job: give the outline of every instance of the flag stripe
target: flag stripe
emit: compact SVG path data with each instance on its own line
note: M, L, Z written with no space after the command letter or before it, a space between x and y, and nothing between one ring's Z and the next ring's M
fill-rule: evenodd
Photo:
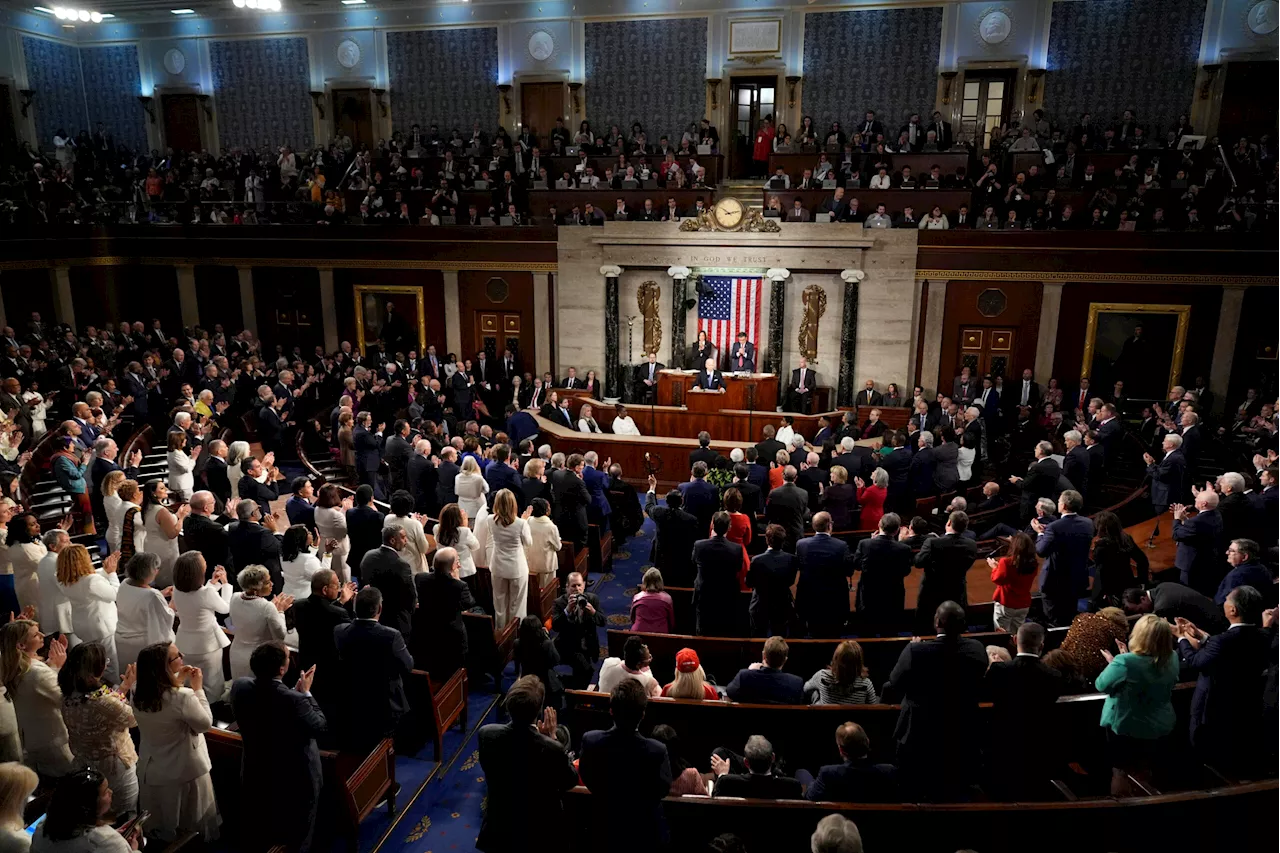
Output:
M699 298L699 313L698 330L706 333L708 339L723 356L733 344L739 331L745 332L757 351L757 369L759 365L761 343L758 338L760 327L759 321L763 279L759 277L738 277L708 276L703 281L713 290L713 296Z

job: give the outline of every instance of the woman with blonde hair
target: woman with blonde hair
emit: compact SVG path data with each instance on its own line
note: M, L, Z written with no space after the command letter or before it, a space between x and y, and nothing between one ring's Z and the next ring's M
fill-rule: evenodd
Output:
M264 643L284 641L287 633L284 614L294 602L293 596L281 594L269 599L273 591L273 583L269 570L262 565L249 565L236 574L240 591L233 595L230 604L230 621L235 628L235 637L231 645L230 662L232 679L251 676L250 658L254 650Z
M805 695L811 705L849 705L878 704L878 698L875 688L866 673L863 650L856 641L847 640L840 643L836 648L829 666L818 671L804 685Z
M1106 695L1100 722L1107 732L1107 740L1112 758L1111 794L1120 798L1131 794L1130 775L1141 782L1150 776L1150 765L1160 740L1173 732L1176 720L1171 698L1179 676L1180 665L1175 649L1172 625L1152 613L1141 617L1134 626L1127 646L1119 644L1121 654L1113 655L1104 649L1099 652L1108 665L1095 680L1095 688Z
M518 622L526 616L527 607L529 568L525 550L532 544L531 532L525 520L531 514L531 508L527 508L522 516L518 516L518 506L514 494L508 489L501 489L495 497L487 555L492 578L495 615L495 624L500 631L510 621Z
M720 697L714 686L707 683L705 675L695 650L686 647L676 654L676 666L674 680L662 688L660 695L667 698L690 699L702 701L717 701Z
M120 680L115 635L118 619L116 602L119 588L118 568L120 561L120 552L105 557L101 575L95 570L85 545L71 544L59 552L57 559L57 582L72 605L72 632L81 643L100 642L106 651L108 659L106 677L113 684Z
M191 449L190 455L186 452L187 434L184 430L172 430L168 434L166 461L168 466L168 489L181 500L189 499L194 490L194 477L193 472L202 447L198 445Z
M22 853L29 850L31 840L25 831L26 820L24 812L27 802L39 783L39 775L30 768L16 761L6 761L0 764L0 853Z
M123 500L119 496L118 491L120 487L128 478L122 470L113 470L101 482L99 487L102 497L102 504L104 513L108 521L107 537L109 550L118 550L119 528L117 523L115 531L116 546L111 548L112 534L111 523L113 516L118 517Z
M116 487L115 493L118 503L110 503L104 498L108 521L106 537L109 553L128 550L125 556L126 560L145 548L145 530L141 516L141 491L138 483L131 479L126 479ZM128 526L129 536L124 535Z
M489 491L489 485L485 480L476 457L471 455L465 455L461 463L461 468L455 479L454 491L458 498L458 504L466 513L469 518L476 519L486 507L486 496Z
M210 704L221 698L225 684L223 674L223 649L230 645L230 640L216 620L217 614L229 614L232 590L223 567L216 567L211 579L206 582L206 561L199 551L191 551L182 555L175 566L172 608L180 618L175 643L188 665L199 668L202 672L201 685Z
M66 660L67 643L65 637L54 640L49 647L47 663L38 656L46 638L35 621L17 618L4 625L0 632L0 678L15 709L24 751L24 763L44 776L60 777L74 770L74 759L69 747L69 739L62 715L62 697L57 681L57 672Z
M238 482L242 478L245 464L251 457L251 449L249 443L245 441L234 441L229 445L227 460L228 468L227 473L232 496L238 495Z

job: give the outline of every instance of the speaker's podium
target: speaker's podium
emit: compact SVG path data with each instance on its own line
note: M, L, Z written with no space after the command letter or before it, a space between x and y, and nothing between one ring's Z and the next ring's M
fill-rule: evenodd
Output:
M722 373L726 393L699 390L697 386L698 372L666 369L659 372L657 399L658 405L684 407L693 412L718 412L722 410L774 411L777 405L778 379L777 374L765 373Z

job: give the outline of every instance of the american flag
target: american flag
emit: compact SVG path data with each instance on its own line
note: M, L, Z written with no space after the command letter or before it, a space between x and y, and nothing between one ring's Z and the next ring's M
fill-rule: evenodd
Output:
M713 295L700 297L698 305L698 331L706 332L708 339L722 356L727 355L739 331L745 332L748 340L759 351L758 337L763 277L706 276L701 280L712 289Z

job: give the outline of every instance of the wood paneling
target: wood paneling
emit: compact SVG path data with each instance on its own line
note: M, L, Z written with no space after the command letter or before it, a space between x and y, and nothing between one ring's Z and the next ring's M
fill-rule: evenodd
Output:
M961 333L964 328L986 331L1011 330L1013 334L1012 350L1008 354L1010 366L1005 376L1019 376L1024 368L1034 366L1043 285L1035 282L1010 282L950 281L947 286L940 363L934 368L923 364L921 370L921 383L927 387L951 388L951 378L959 374L961 351ZM994 316L985 316L979 308L979 299L986 290L997 290L1004 295L1005 308ZM992 348L984 345L984 352Z
M101 327L104 322L141 321L150 329L153 319L159 319L167 334L178 335L182 327L176 271L173 267L128 265L124 266L72 267L70 271L72 293L77 322L83 328L87 323Z
M355 269L336 269L334 273L335 301L337 312L339 339L355 344L356 336L353 289L354 285L379 285L420 287L423 292L427 344L436 346L439 355L443 357L445 350L445 326L442 272L434 270Z
M281 268L254 268L253 273L255 301L259 334L261 339L283 349L286 354L294 347L299 348L304 356L310 356L315 346L324 344L318 269L302 267ZM263 355L271 360L275 354L265 349Z
M0 274L0 288L8 324L21 335L25 335L31 312L39 312L43 322L54 322L54 310L52 273L49 269L8 270Z
M197 151L203 147L200 136L200 108L197 94L167 94L161 96L161 107L165 141L165 145L178 151Z
M532 128L537 137L549 141L549 133L555 126L556 118L564 116L564 82L547 82L543 83L520 83L521 118L525 127Z
M1251 287L1245 291L1241 320L1236 339L1231 376L1224 408L1228 416L1243 399L1248 387L1257 387L1262 400L1274 400L1277 380L1277 329L1276 318L1280 313L1280 293L1274 288ZM1212 388L1220 395L1224 389Z
M520 319L518 337L521 352L517 354L519 360L528 370L532 367L534 356L534 323L546 321L534 317L533 284L533 273L513 271L464 270L459 272L459 316L462 352L458 353L459 360L474 356L483 345L477 331L477 315L518 315ZM490 297L498 295L502 289L497 283L490 287L490 280L496 278L506 282L506 298L498 300ZM502 334L496 351L500 356L507 335Z
M237 268L230 266L196 265L195 274L198 310L202 327L211 330L220 323L228 336L234 335L244 328L242 305L239 298L239 281Z

